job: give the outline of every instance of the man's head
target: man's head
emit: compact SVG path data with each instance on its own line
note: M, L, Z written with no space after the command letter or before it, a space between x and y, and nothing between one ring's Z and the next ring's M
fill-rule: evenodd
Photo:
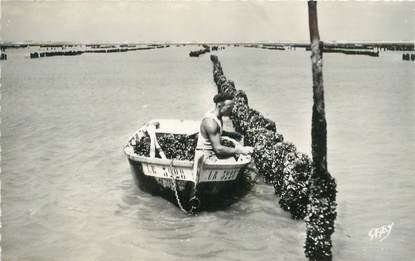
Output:
M233 96L230 94L224 93L220 93L216 95L215 95L213 99L219 111L220 115L226 116L230 116L231 115L234 103L233 100Z

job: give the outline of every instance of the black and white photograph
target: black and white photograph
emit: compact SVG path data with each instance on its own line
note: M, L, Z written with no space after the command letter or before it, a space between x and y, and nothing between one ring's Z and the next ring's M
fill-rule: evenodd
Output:
M1 260L8 261L272 261L366 261L415 260L415 226L415 1L291 1L107 0L0 0L1 188Z

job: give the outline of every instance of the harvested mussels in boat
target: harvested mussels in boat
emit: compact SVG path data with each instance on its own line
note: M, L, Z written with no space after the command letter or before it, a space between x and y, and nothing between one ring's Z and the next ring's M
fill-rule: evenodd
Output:
M194 159L197 142L197 134L191 135L175 134L161 133L157 133L156 135L158 143L168 159L187 160L191 161ZM134 152L141 156L150 157L150 148L151 140L149 135L146 132L143 137L137 141L134 147ZM221 138L221 144L228 147L235 147L235 144L227 138ZM157 153L155 157L159 156Z

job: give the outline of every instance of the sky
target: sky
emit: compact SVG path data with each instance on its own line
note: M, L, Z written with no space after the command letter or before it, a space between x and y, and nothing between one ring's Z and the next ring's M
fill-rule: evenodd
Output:
M309 42L307 2L303 1L136 1L114 0L110 1L38 0L29 1L21 0L1 0L1 19L0 40L4 42L9 41L62 41L85 42L182 42ZM324 1L317 4L320 36L322 41L413 41L415 37L415 2L365 1L354 2L350 1Z

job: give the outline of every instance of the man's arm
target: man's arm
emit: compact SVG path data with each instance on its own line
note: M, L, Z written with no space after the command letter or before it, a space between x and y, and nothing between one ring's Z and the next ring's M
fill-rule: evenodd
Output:
M214 120L210 119L204 119L203 125L206 132L212 145L213 149L215 153L221 156L232 156L236 154L248 154L252 152L252 148L250 147L246 147L238 146L234 148L223 146L220 142L220 135L218 129L217 123Z
M242 139L242 135L237 132L232 132L223 130L222 132L222 136L226 136L236 140L239 141Z

